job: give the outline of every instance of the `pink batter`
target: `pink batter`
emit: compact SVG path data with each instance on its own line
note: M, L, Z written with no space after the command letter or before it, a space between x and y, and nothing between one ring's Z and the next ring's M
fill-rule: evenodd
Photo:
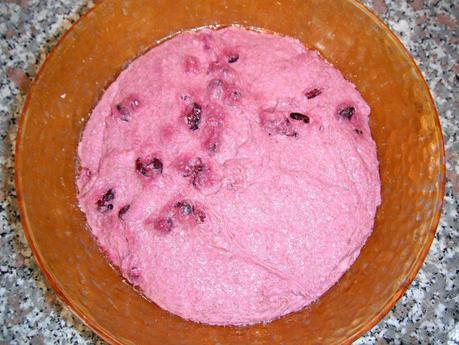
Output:
M265 322L300 309L314 301L337 282L355 260L372 230L376 208L380 202L380 184L375 144L368 125L370 109L354 86L315 52L306 50L298 40L234 28L183 33L151 50L134 61L107 90L91 115L78 148L81 170L77 179L79 203L100 246L125 278L161 307L187 319L216 325L242 325Z

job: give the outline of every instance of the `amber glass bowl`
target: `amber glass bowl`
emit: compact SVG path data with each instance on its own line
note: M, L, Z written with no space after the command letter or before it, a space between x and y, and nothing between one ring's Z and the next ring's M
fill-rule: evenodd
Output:
M68 307L106 341L118 344L339 344L352 342L378 322L399 299L416 275L430 247L440 217L445 181L445 165L443 141L437 112L425 82L415 63L394 34L359 2L352 0L214 0L198 1L176 0L110 0L99 3L66 33L40 70L25 104L17 140L16 183L24 231L38 263L50 284ZM246 327L213 327L186 321L163 310L143 298L122 280L100 252L87 229L84 216L77 207L75 180L77 143L89 114L104 91L128 62L166 37L183 30L205 26L231 24L261 28L298 38L308 47L316 49L354 83L372 108L371 127L377 145L382 183L382 204L377 212L375 228L357 261L338 283L310 307L270 323Z

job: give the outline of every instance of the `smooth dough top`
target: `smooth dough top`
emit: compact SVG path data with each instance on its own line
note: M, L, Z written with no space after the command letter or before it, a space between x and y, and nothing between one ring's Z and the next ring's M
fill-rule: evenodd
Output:
M209 324L228 325L243 325L270 321L312 303L336 282L355 260L372 230L376 209L380 202L380 183L375 143L372 139L368 122L370 109L353 84L345 80L338 70L294 39L232 27L218 30L207 29L183 33L157 46L131 63L108 88L93 111L84 131L78 150L80 169L77 177L78 195L80 206L100 247L125 278L161 307L184 318Z

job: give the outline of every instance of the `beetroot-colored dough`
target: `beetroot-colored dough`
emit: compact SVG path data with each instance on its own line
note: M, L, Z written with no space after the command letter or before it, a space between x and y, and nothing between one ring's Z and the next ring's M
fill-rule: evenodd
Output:
M235 28L183 33L151 50L134 61L107 90L90 117L78 149L81 171L77 179L79 203L100 246L127 279L153 301L166 310L191 320L217 325L242 325L268 321L304 307L314 301L332 286L353 263L372 230L376 208L380 202L380 184L375 144L368 125L370 109L354 86L315 52L307 50L297 40Z

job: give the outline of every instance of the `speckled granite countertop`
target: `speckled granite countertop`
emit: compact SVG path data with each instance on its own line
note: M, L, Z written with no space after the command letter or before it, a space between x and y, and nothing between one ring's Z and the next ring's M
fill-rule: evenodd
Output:
M2 141L0 147L0 179L2 187L0 194L0 344L104 344L100 339L58 301L56 296L46 283L35 262L22 232L16 204L14 181L14 156L12 152L17 132L17 119L32 78L49 50L78 17L93 5L93 1L77 0L0 0L0 135ZM447 185L443 215L433 244L427 259L416 279L404 296L387 316L356 344L444 344L459 345L459 231L458 220L459 198L459 103L458 94L459 72L458 51L459 41L458 32L459 7L456 0L365 0L365 4L374 10L399 36L420 65L436 101L441 118L447 151Z

